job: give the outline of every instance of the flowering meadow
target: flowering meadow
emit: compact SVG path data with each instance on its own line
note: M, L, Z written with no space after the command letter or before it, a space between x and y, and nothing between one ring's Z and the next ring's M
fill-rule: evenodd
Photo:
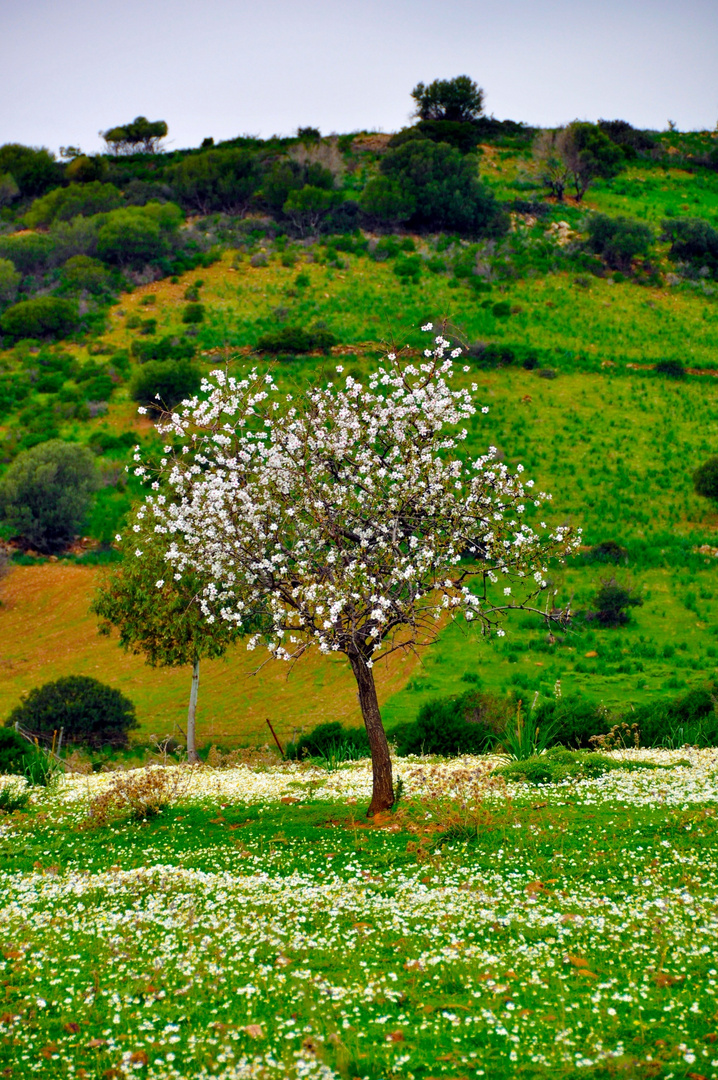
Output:
M0 1015L0 1076L152 1079L347 1078L660 1077L718 1077L718 990L716 869L717 750L613 752L613 769L601 776L538 786L504 780L491 771L497 758L404 759L394 762L402 793L397 809L368 822L363 815L371 792L371 768L366 760L323 770L308 764L245 764L234 768L156 767L136 773L65 776L48 789L33 789L25 806L2 816L2 1011ZM139 783L160 792L154 814L128 813L106 795Z

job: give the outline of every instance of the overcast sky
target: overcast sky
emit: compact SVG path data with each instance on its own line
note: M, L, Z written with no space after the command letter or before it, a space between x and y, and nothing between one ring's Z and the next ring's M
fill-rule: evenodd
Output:
M664 129L670 117L681 129L714 128L718 119L718 0L439 0L167 0L0 0L0 143L15 141L52 148L70 144L91 152L101 147L97 132L141 115L169 123L169 147L196 146L207 135L218 141L240 134L292 134L298 126L316 125L323 131L397 130L408 121L412 106L410 91L417 82L468 74L485 89L487 113L547 127L574 119L623 118L638 126Z

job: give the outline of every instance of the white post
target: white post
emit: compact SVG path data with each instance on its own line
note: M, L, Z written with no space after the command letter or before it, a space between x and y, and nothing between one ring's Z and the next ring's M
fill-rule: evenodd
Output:
M188 712L187 731L187 755L189 763L197 763L199 759L196 749L195 730L195 722L199 682L199 658L196 657L193 664L191 690Z

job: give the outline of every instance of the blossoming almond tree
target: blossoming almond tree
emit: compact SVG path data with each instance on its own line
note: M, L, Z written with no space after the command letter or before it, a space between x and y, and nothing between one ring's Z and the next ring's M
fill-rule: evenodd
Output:
M291 662L311 648L347 656L354 675L372 754L374 788L368 815L390 808L394 801L391 762L376 693L372 665L392 651L430 643L445 615L461 615L501 634L500 619L511 608L526 607L546 583L547 559L567 554L578 543L568 526L537 532L522 519L532 483L497 460L494 447L477 459L464 461L458 451L468 432L459 426L477 412L470 389L453 387L457 350L439 333L417 364L408 350L390 354L365 383L353 378L307 390L296 400L280 391L271 374L234 378L215 370L203 385L203 397L184 402L180 411L164 416L160 430L178 441L175 449L168 445L143 513L166 547L166 557L177 575L193 565L208 581L200 601L207 618L242 626L262 612L268 632L250 637L250 649L265 641L272 657ZM152 478L137 454L137 474Z

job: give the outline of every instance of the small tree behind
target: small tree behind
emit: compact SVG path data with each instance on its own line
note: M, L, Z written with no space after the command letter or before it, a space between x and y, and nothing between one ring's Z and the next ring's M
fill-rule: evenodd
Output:
M156 153L160 148L161 140L168 134L168 127L165 121L148 121L145 117L139 116L129 123L112 128L99 134L105 141L109 150L115 154L130 154L140 152L150 154Z
M112 627L119 629L119 643L126 651L143 656L151 667L193 667L187 724L187 755L190 762L198 761L196 746L196 716L201 658L220 658L239 636L239 630L228 622L209 623L203 614L198 601L203 585L202 580L188 569L176 575L165 559L162 547L151 539L139 549L129 539L124 541L124 558L122 564L108 572L101 583L91 609L100 619L100 633L109 634Z
M392 806L394 799L391 763L372 671L377 660L396 650L434 641L442 617L461 612L490 630L511 607L523 606L545 586L546 559L572 551L575 543L567 527L536 533L522 518L532 485L497 461L494 449L474 461L465 461L456 453L467 432L459 427L476 412L469 389L452 389L453 361L458 355L440 333L420 364L392 352L365 384L347 376L343 384L308 389L297 402L281 394L270 375L234 379L217 370L205 385L207 400L189 402L159 429L174 435L181 452L167 457L147 501L148 531L162 540L169 562L181 573L192 566L207 578L201 605L208 618L243 628L262 611L268 620L267 647L275 658L293 662L310 649L346 655L355 678L373 760L372 814ZM255 633L247 647L256 648L262 637ZM138 456L137 474L148 475Z
M600 255L609 267L619 271L629 272L633 258L647 255L653 240L653 233L649 226L641 222L621 216L613 218L603 214L591 215L588 226L588 243L591 250Z
M447 80L435 80L427 86L422 81L412 90L411 95L416 104L416 115L423 121L442 121L465 122L477 119L483 109L484 91L466 74Z
M17 723L33 734L50 734L63 728L65 741L83 743L97 748L103 745L123 746L127 744L127 733L137 726L134 704L119 691L87 676L69 676L33 689L11 713L6 726L13 726Z
M80 528L91 503L92 495L100 484L93 454L85 447L60 440L50 440L20 454L10 466L0 482L0 511L4 520L26 545L44 554L51 554L62 550L73 540Z

